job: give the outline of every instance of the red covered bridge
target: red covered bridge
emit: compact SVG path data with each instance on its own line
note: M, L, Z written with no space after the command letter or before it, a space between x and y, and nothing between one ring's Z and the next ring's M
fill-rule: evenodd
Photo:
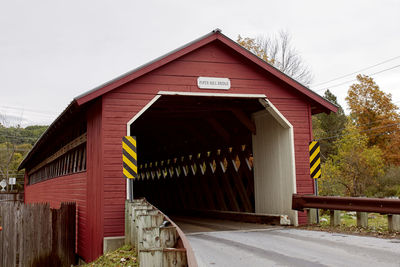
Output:
M313 184L309 174L308 144L312 137L311 114L336 111L337 107L249 52L216 30L158 59L127 73L76 98L52 124L21 163L20 168L25 168L25 199L26 203L47 202L56 207L63 201L76 201L78 212L78 253L85 261L92 261L103 253L104 238L124 236L124 204L127 194L127 185L122 173L122 155L121 140L124 135L133 135L137 137L139 176L132 184L135 197L144 196L163 211L176 212L197 208L213 210L228 210L288 215L293 224L305 222L305 214L291 210L291 197L294 192L304 194L313 193Z

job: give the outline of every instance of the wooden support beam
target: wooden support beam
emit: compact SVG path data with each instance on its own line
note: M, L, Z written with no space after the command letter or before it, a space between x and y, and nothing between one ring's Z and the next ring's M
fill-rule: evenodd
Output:
M230 139L230 135L221 125L215 118L209 116L206 120L214 129L224 140L227 143L229 143Z
M255 135L256 133L256 127L255 125L250 119L242 110L235 108L231 108L231 110L232 112L241 123Z
M237 201L235 192L232 187L226 170L223 166L223 158L221 154L217 154L215 159L217 164L216 165L216 176L218 176L220 181L221 187L224 188L224 193L226 193L227 197L228 200L229 198L229 203L225 203L229 205L229 209L233 211L240 211L240 207Z
M28 175L30 175L38 170L44 166L52 162L58 158L69 152L71 150L86 142L87 138L86 132L80 136L76 138L60 149L52 155L37 165L28 172Z
M198 169L197 173L196 174L196 178L198 186L197 189L201 191L201 194L205 200L205 202L207 209L211 209L215 210L216 209L213 198L213 192L214 188L210 187L207 180L208 180L206 174L207 165L205 163L205 158L204 156L205 152L204 152L200 154L200 157L196 157L193 162L195 163Z
M223 193L224 188L220 186L220 181L219 183L218 178L216 175L216 168L219 166L215 166L214 172L213 170L213 155L211 151L209 155L204 155L206 166L206 176L208 180L210 185L210 189L215 197L215 198L217 205L217 210L228 210L227 206L228 206L225 202L224 196ZM217 165L217 163L214 164Z
M249 195L247 193L243 183L242 178L238 175L240 174L236 171L236 167L234 162L235 160L233 153L228 150L224 150L226 151L221 152L226 158L228 163L228 167L227 170L230 174L230 175L233 179L233 184L235 188L238 193L240 200L242 204L243 211L248 212L253 212L253 209Z
M246 191L248 196L249 196L252 203L253 209L254 207L254 175L252 167L250 165L250 153L248 145L247 144L245 148L243 151L242 146L240 146L236 148L238 152L238 156L241 163L238 172L240 176L245 178L247 181L247 186Z

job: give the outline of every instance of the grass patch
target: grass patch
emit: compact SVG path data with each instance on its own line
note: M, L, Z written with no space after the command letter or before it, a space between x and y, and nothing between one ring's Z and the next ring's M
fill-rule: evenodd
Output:
M368 227L364 228L357 226L356 212L341 212L341 224L338 226L330 226L330 216L328 212L322 211L320 217L320 224L316 225L300 226L299 228L322 231L331 232L336 232L348 234L364 235L368 236L372 236L384 238L400 238L400 232L388 233L388 224L387 215L383 215L376 213L368 213Z
M388 224L387 215L383 215L376 213L368 213L368 227L363 229L366 231L372 232L376 231L383 232L387 232L388 230ZM355 212L341 212L341 225L338 227L357 227L357 223L356 214ZM321 226L329 226L330 228L330 215L326 213L323 213L320 218L320 222Z
M138 267L139 265L137 257L137 253L136 250L129 245L126 245L114 251L107 253L104 255L100 257L95 261L85 265L82 265L86 267L93 266L101 266L120 267L125 266Z

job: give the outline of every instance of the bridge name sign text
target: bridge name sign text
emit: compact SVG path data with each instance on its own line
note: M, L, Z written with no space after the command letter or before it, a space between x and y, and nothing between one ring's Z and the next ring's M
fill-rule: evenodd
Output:
M231 86L230 79L228 78L205 77L198 77L197 82L198 87L201 89L212 89L229 90Z

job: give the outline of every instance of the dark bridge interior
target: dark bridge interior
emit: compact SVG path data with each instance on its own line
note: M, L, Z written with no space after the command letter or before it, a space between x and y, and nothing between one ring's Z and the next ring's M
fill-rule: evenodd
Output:
M149 201L162 210L170 213L198 209L232 211L254 212L254 183L252 157L252 134L256 133L255 125L251 120L251 114L264 108L257 99L180 96L163 96L137 119L131 126L131 135L137 138L138 167L139 178L134 180L133 185L134 197L146 197Z

